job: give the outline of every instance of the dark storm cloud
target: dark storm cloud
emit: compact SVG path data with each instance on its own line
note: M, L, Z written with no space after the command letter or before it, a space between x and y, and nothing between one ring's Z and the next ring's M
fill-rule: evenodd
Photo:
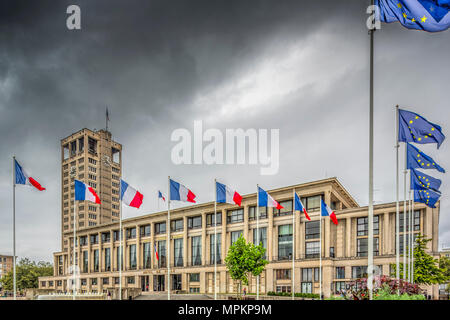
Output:
M1 188L0 251L9 252L11 247L10 156L15 155L46 183L47 191L42 195L25 188L19 189L18 222L18 251L20 255L50 259L52 252L59 250L60 224L60 203L59 140L83 127L104 128L104 111L107 104L110 111L112 132L115 139L124 145L124 173L131 182L145 191L144 213L157 210L154 194L158 188L165 190L168 173L194 188L201 202L214 199L208 182L217 177L225 177L244 193L254 192L254 184L259 181L269 188L337 175L362 205L367 203L367 165L368 42L364 1L104 1L2 1L0 13L0 133L2 137L0 166ZM399 103L415 107L417 112L424 105L430 106L427 117L449 121L444 90L447 78L449 42L448 33L432 34L407 31L395 25L388 25L376 34L376 189L375 201L393 201L392 105ZM181 126L192 130L193 119L202 119L206 128L280 128L280 172L274 177L261 177L256 166L175 166L170 161L170 133ZM77 3L81 8L82 31L69 31L66 27L66 7ZM449 239L448 204L441 211L441 235ZM439 153L442 159L450 153L444 144ZM142 214L125 210L125 216ZM239 181L243 173L247 174L247 181ZM325 160L330 151L334 156L332 160Z

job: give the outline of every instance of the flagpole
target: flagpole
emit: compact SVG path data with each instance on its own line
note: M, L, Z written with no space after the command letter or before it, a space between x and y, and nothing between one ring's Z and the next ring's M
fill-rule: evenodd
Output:
M171 197L170 190L170 176L168 176L168 221L166 229L167 231L167 250L166 254L167 256L167 260L168 280L167 294L168 300L171 300L170 287L170 228L170 201Z
M411 244L412 249L411 262L411 283L414 283L414 245L415 247L414 235L413 230L411 230L412 236L411 235L412 241L412 246ZM414 220L414 205L415 199L413 194L412 199L412 217ZM414 228L414 222L412 225L412 228Z
M215 189L215 194L214 211L215 209L214 218L214 268L214 300L217 300L217 181L218 180L214 179Z
M319 220L320 238L320 247L319 266L319 300L322 300L322 213L320 209L319 216ZM321 200L322 202L322 198L321 196Z
M73 298L74 301L76 298L76 277L75 273L76 267L76 242L77 244L76 237L76 220L77 222L76 215L76 198L74 194L74 202L73 200L74 208L73 227L73 236L74 240L73 245L73 259L72 278ZM72 171L71 176L71 177L75 177L75 173L73 172ZM75 187L75 179L74 180L74 189Z
M400 209L399 204L399 147L400 147L398 138L399 134L399 107L397 104L396 109L396 126L395 124L396 132L396 146L395 144L396 152L396 178L395 176L396 184L396 225L395 223L396 229L396 278L399 282L400 276L400 247L399 243L400 239L399 232L399 213ZM398 287L397 294L400 295L400 291Z
M407 264L406 255L406 225L407 205L407 146L405 142L405 160L404 181L404 203L403 224L403 280L407 281L406 272L406 262Z
M256 206L257 224L257 228L256 244L258 245L260 244L259 237L259 186L257 183L257 202ZM259 300L259 275L258 275L256 280L257 282L257 286L256 291L257 295L256 299ZM268 209L266 206L266 214Z
M16 180L15 165L16 159L15 161L15 156L13 156L13 292L14 300L16 300L16 246L15 217L15 198Z
M408 266L408 270L409 282L411 283L411 264L412 258L411 260L412 252L412 215L413 217L412 204L413 200L412 199L412 192L410 188L409 195L409 206L410 210L409 217L409 253Z
M294 300L295 294L295 248L295 187L293 190L293 203L292 201L293 206L293 210L292 214L293 218L292 220L293 224L293 229L292 248L292 294L292 300Z
M372 300L373 278L373 190L374 192L373 173L374 170L373 165L374 159L373 155L374 143L374 125L373 121L374 107L374 37L375 27L374 23L369 31L370 35L370 95L369 118L369 182L368 225L368 280L367 284L369 293L369 299ZM371 5L374 6L374 0L371 0Z
M119 300L122 300L122 271L123 265L122 267L123 257L123 240L122 219L122 194L121 189L122 185L122 181L120 181L120 195L121 195L119 199L120 203L119 208L119 221L120 219L119 226L119 237L120 241L119 252Z

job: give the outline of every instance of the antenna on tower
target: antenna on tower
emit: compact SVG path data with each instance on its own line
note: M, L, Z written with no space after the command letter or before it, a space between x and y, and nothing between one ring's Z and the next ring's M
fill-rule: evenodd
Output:
M108 131L108 127L109 117L108 107L106 107L106 131Z

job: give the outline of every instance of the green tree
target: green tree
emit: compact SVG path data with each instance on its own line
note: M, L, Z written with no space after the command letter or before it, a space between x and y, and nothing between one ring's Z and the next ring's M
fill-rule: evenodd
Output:
M428 239L421 235L418 235L415 242L414 249L414 283L419 284L428 284L426 285L444 283L448 278L445 273L445 269L441 268L439 265L439 261L430 255L425 252L427 244L432 239ZM400 277L403 278L403 272L404 268L403 263L400 263ZM396 265L392 263L392 269L394 271L390 275L395 276L396 272Z
M232 279L239 281L239 296L241 293L242 285L248 285L248 278L249 274L256 276L260 275L268 261L264 259L265 249L261 244L257 246L251 243L247 243L241 234L237 241L229 248L225 262L228 270Z
M53 276L53 267L51 263L41 261L37 262L31 260L27 258L24 258L19 261L16 266L16 280L17 290L21 290L29 288L38 288L38 277L45 276ZM13 270L9 271L0 281L4 290L11 291L13 290Z

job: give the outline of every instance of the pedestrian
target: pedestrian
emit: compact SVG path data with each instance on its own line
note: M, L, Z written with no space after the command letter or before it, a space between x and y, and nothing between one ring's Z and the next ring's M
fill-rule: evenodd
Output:
M246 296L246 288L244 288L243 291L243 295Z

